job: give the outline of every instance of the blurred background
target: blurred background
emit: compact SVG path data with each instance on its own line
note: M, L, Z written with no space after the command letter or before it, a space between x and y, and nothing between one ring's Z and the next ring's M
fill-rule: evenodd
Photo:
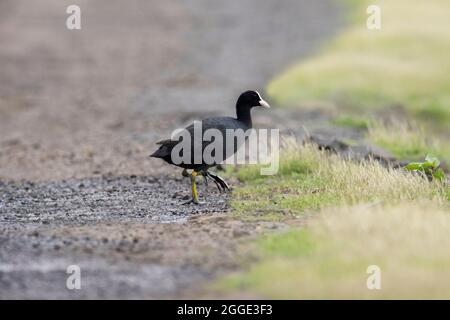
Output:
M450 239L448 168L450 157L450 2L446 0L409 1L405 0L250 0L234 1L200 0L167 1L157 0L37 0L0 0L0 298L399 298L450 298L448 246ZM193 120L216 115L234 115L237 96L246 89L258 90L272 106L270 113L254 112L256 126L279 128L283 135L296 137L295 145L283 150L279 176L261 177L257 168L232 168L225 172L234 190L230 196L211 191L210 201L203 207L179 205L190 189L178 170L148 156L159 139L168 138L173 130ZM376 263L382 268L385 291L367 291L366 266ZM67 265L81 265L83 290L71 291L64 287ZM68 5L77 5L81 10L81 30L67 29ZM368 29L368 5L378 5L380 28ZM306 140L357 161L348 163L337 157L302 145ZM404 166L413 162L415 168L432 168L430 172L405 173ZM384 167L391 164L399 170Z
M313 51L323 36L334 34L337 23L337 5L328 1L254 1L224 3L220 1L178 1L167 3L163 1L79 1L75 4L81 8L81 30L70 30L66 28L67 7L73 3L69 1L40 0L32 4L27 1L1 0L0 5L1 19L0 32L2 69L0 75L0 131L2 151L0 155L0 177L4 179L33 179L44 180L105 174L154 173L163 171L161 162L146 159L156 140L169 136L172 130L190 119L204 117L212 113L233 115L235 102L239 94L248 89L264 90L267 83L276 73L299 57Z

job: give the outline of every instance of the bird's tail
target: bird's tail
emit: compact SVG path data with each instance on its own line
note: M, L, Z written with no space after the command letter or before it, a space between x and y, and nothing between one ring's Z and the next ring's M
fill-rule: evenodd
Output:
M166 157L169 153L170 154L165 146L162 146L149 156L149 157L162 158Z

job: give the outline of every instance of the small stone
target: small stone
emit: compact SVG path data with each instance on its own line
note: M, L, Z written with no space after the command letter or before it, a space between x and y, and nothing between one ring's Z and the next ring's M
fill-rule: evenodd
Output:
M349 148L348 144L344 143L344 142L332 137L327 137L320 135L315 135L310 137L310 141L318 145L319 148L322 149L332 151L337 153L345 151Z
M249 235L249 232L247 230L239 229L234 229L232 232L233 237L240 237Z

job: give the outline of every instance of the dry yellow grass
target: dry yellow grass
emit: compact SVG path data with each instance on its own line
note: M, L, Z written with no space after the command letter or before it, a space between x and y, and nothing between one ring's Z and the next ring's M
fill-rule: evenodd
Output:
M291 139L283 142L279 177L260 178L258 167L246 167L239 172L240 178L247 182L247 186L234 191L237 199L233 202L239 213L248 215L256 209L275 215L282 209L300 213L306 210L313 213L306 228L291 230L282 234L266 236L258 241L260 260L246 271L226 278L220 282L219 289L231 292L242 291L270 298L302 299L307 298L364 298L450 298L450 214L448 185L440 182L431 182L421 177L399 169L386 168L374 161L356 162L344 160L335 155L320 151L312 145L301 146ZM369 290L366 285L368 275L366 271L369 264L381 267L382 290Z
M278 175L266 177L260 175L258 166L250 166L243 168L238 172L238 176L242 181L246 182L245 186L235 190L232 204L239 214L246 215L255 210L268 212L287 210L295 214L301 213L307 210L339 205L352 205L363 202L371 202L382 201L386 203L393 203L418 199L433 199L437 204L446 201L444 187L441 183L428 181L421 177L402 170L384 167L376 161L357 162L345 160L338 156L321 151L311 145L298 145L293 139L288 139L283 142L283 148L280 155L280 166Z

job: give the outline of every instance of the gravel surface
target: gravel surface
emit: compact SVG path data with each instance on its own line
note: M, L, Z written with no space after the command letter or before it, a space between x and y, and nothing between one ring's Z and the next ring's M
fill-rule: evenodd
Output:
M190 182L188 178L165 178L126 176L124 177L107 177L78 180L66 180L55 182L40 182L0 183L2 191L0 195L0 223L25 224L29 222L42 224L63 225L76 225L112 221L133 221L146 223L155 222L162 223L186 221L187 215L227 211L226 194L220 192L209 184L205 204L201 206L191 204L183 205L189 198ZM199 180L199 188L202 188Z
M239 246L260 233L283 228L282 224L255 221L245 222L236 220L228 213L227 195L218 193L211 185L208 190L208 204L203 206L180 205L189 192L188 180L180 178L180 170L148 157L158 139L168 137L172 130L194 119L219 114L232 115L237 94L247 89L262 90L272 76L300 57L313 53L321 41L334 34L338 25L336 5L330 1L301 0L269 1L248 0L238 1L199 0L173 1L135 0L125 2L112 0L76 1L82 10L82 31L70 31L65 28L65 10L71 1L41 0L32 4L24 0L0 0L0 161L0 298L174 298L184 296L219 274L235 269L239 257ZM283 130L301 133L304 124L319 131L327 118L315 113L290 114L273 109L270 114L257 111L254 122L262 126L282 126ZM68 290L66 268L74 264L81 267L82 290ZM344 130L342 136L355 134Z

